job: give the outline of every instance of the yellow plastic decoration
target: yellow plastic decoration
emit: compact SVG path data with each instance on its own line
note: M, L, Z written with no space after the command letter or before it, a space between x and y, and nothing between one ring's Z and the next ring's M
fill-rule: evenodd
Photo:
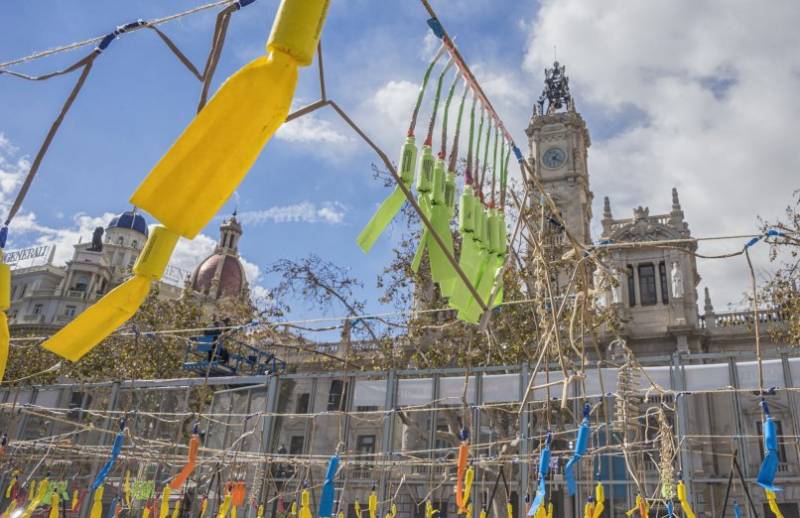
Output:
M359 500L355 500L354 503L354 509L356 518L361 518L361 505Z
M233 505L231 505L230 510L230 517L233 518L237 518L238 510L237 506Z
M685 483L681 480L679 480L677 486L678 499L679 499L681 506L686 518L697 518L687 498Z
M11 501L6 509L0 517L1 518L9 518L10 514L17 509L17 500L15 499Z
M513 505L511 501L506 502L506 511L507 515L506 518L513 518L514 515L513 510Z
M226 517L231 506L231 498L232 498L230 493L226 494L222 503L220 506L218 513L217 518L224 518Z
M169 500L171 492L169 485L165 485L162 494L160 506L159 518L167 518L169 511Z
M290 515L293 516L297 516L297 506L296 502L293 501L290 507Z
M375 518L377 514L378 502L377 494L373 488L370 494L368 499L368 503L369 517L371 518Z
M310 507L310 494L308 490L303 490L301 494L301 504L299 514L299 518L312 518Z
M595 487L595 501L593 511L593 513L590 518L599 518L602 514L605 508L605 504L604 487L599 481Z
M27 497L28 497L28 501L33 501L35 498L36 492L37 482L35 479L30 481L30 486Z
M104 486L100 485L94 492L92 504L90 512L90 518L102 518Z
M637 494L635 501L635 506L631 509L625 512L626 516L633 516L634 513L638 512L640 518L647 518L649 515L649 506L646 501L641 494Z
M344 518L344 513L341 511L339 511L337 515L337 518Z
M151 513L150 508L150 506L146 504L143 510L142 517L143 518L149 518ZM203 516L201 513L201 517Z
M432 502L428 499L426 502L425 510L425 514L426 518L434 518L435 515L439 513L439 511L433 508Z
M35 481L31 483L30 495L32 495L29 503L19 517L20 518L29 518L35 510L39 507L46 496L48 495L49 485L48 479L44 478L38 485L38 489L34 493L34 489L37 488Z
M204 518L208 505L208 498L206 497L207 498L203 498L201 505L200 514L200 518Z
M11 496L12 489L16 486L18 479L19 471L15 469L12 473L11 478L5 492L5 498L10 500Z
M123 485L123 492L127 506L130 508L132 503L131 490L130 477L131 475L130 470L126 470L125 477Z
M480 518L487 518L487 512L485 507L483 507L480 512Z
M51 506L49 516L49 518L59 518L60 514L60 499L58 493L54 492L51 497Z
M782 513L777 502L775 492L768 490L764 490L767 498L769 508L772 512L776 518L784 518Z
M41 345L46 349L72 361L77 361L133 315L141 305L147 296L152 282L158 280L162 275L179 238L177 234L162 226L158 226L153 229L133 268L134 276L107 294L99 301L82 313Z
M206 225L243 179L274 132L281 126L289 112L298 76L298 67L310 64L321 33L329 0L283 0L276 16L267 46L270 55L260 57L246 65L225 81L203 110L197 114L184 131L131 196L131 203L147 211L173 231L191 239Z
M390 516L393 518L395 518L397 515L397 510L398 512L397 505L394 503L392 503L390 509Z
M71 503L70 507L71 511L76 511L79 501L79 492L76 488L73 492L72 497Z
M256 518L263 518L264 512L264 505L262 504L258 506L257 510L257 514Z
M465 505L469 503L474 477L474 469L470 466L466 471L464 482L462 506L460 508L458 512L462 513L465 512Z
M181 499L178 499L175 504L171 517L172 518L179 518L180 514L181 503Z
M10 289L11 283L10 268L8 264L0 262L0 381L4 380L3 379L9 353L10 336L6 312L10 307ZM2 252L0 252L0 261L2 261Z

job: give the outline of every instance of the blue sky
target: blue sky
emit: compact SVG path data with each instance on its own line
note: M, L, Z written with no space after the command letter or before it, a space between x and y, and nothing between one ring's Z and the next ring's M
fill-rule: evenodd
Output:
M521 146L532 105L541 90L543 67L552 61L554 44L567 68L578 107L591 131L590 170L595 200L595 237L604 195L610 195L617 218L641 203L657 213L669 211L671 187L677 186L694 235L745 233L755 229L757 215L773 217L791 200L800 164L791 141L796 140L800 60L797 56L800 7L787 0L766 11L745 2L721 2L702 11L689 1L658 1L646 9L635 2L616 0L601 4L582 0L524 1L457 0L432 2ZM87 240L94 224L126 208L129 195L193 116L200 85L149 30L121 37L97 60L92 74L55 140L26 201L19 225L11 232L11 248L36 242L57 242L65 254L80 233ZM279 257L297 258L314 253L348 268L364 281L370 310L380 310L374 280L390 256L392 236L384 237L366 257L355 245L355 237L388 190L372 178L370 165L378 160L328 111L286 125L269 144L221 215L238 208L246 224L241 250L255 285L268 286L273 282L257 272ZM437 45L427 31L425 10L415 1L333 0L323 35L328 94L365 127L393 157L401 144L416 84ZM100 35L137 18L154 19L198 5L197 1L33 2L15 0L0 5L0 62L40 50ZM4 211L20 177L72 85L75 75L35 84L0 75L0 204ZM260 0L234 14L213 88L247 61L261 55L278 2ZM200 68L204 62L216 11L212 10L160 26ZM705 266L700 275L725 304L746 289L741 265ZM216 237L216 219L193 244L183 244L175 260L188 269L210 250ZM53 70L84 55L86 48L14 68L32 74ZM295 100L301 104L317 99L316 70L303 69ZM315 308L304 308L298 315L316 315Z

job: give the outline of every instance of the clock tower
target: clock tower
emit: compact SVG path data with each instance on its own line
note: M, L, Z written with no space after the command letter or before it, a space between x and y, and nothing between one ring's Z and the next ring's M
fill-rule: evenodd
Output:
M529 143L529 158L534 172L541 180L545 190L554 200L569 231L581 243L591 243L590 226L593 194L590 190L587 163L587 153L591 142L584 120L576 110L569 89L568 78L565 74L565 67L556 61L551 68L545 69L545 88L534 107L534 111L526 132Z

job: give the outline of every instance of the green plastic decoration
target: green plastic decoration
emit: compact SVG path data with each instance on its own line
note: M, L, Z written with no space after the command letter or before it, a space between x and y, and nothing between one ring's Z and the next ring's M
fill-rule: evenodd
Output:
M416 166L417 150L415 138L415 130L417 117L431 73L435 65L444 53L446 48L442 47L431 62L425 72L412 116L406 140L401 149L401 154L399 175L406 188L411 189L414 182L414 174ZM383 202L357 238L357 243L364 253L369 252L388 225L401 209L406 201L405 195L398 185Z

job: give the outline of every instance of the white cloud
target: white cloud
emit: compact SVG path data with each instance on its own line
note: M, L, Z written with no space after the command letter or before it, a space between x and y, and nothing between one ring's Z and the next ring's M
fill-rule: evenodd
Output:
M543 67L551 65L553 44L558 46L559 58L566 66L578 110L595 115L603 123L589 129L595 135L606 129L604 138L595 138L590 152L591 181L596 203L594 214L600 214L603 195L610 195L616 217L627 217L631 206L650 205L651 213L669 211L670 188L677 185L686 217L695 236L749 233L757 226L756 216L775 217L790 200L792 190L796 189L800 159L794 144L800 112L800 55L794 49L800 48L800 10L791 0L772 2L768 10L745 0L711 2L700 5L689 0L661 0L643 3L625 1L589 2L582 0L550 0L543 3L531 31L532 36L525 60L525 68L541 82ZM745 263L737 259L702 263L699 269L719 306L738 300L748 285ZM729 251L743 245L738 240L710 247L702 244L700 252ZM766 267L765 255L758 254L759 269Z
M338 202L324 202L319 205L308 201L285 206L276 206L261 210L239 212L238 218L244 225L259 225L267 222L278 223L294 223L292 222L339 224L343 222L347 210L345 206Z
M312 113L293 120L281 126L276 134L276 138L289 142L298 143L311 143L316 145L325 144L342 144L348 141L349 137L339 132L330 121L321 119Z

